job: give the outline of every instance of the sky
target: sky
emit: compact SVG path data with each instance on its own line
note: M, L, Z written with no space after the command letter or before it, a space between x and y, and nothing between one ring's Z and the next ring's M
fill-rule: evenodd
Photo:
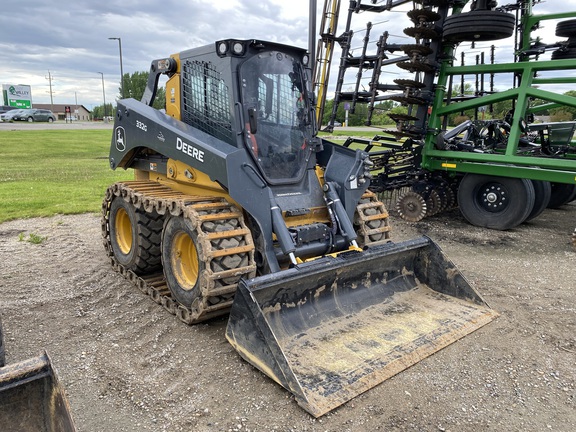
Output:
M120 60L118 40L108 40L112 37L121 38L123 71L127 73L149 70L151 61L188 49L212 43L217 40L228 38L268 40L307 48L308 44L309 0L177 0L124 0L120 2L98 2L86 0L65 1L57 0L28 0L24 2L11 1L3 2L0 17L0 84L31 84L33 103L50 103L50 81L52 85L52 101L57 104L80 104L90 109L103 103L102 77L107 103L118 98L120 79ZM390 12L354 14L351 28L356 32L353 40L354 56L359 55L367 22L373 22L372 37L368 52L376 50L375 39L386 30L390 33L389 43L414 43L402 31L411 25L405 13L414 6L410 2ZM537 14L576 11L576 0L549 0L533 7ZM550 21L539 32L547 43L555 43L558 39L554 34L555 22ZM412 78L396 67L390 72L383 72L380 82L390 82L396 78ZM507 53L506 61L510 61L511 41L497 41L497 54ZM349 2L342 0L338 35L344 30ZM323 0L317 0L317 28L319 32ZM353 85L354 75L349 73L345 80L345 88ZM332 70L330 87L333 91L337 71ZM340 48L335 51L333 65L339 64ZM474 56L470 46L463 44L460 49ZM502 5L516 1L498 1ZM361 0L367 4L372 0ZM476 47L476 52L484 47Z

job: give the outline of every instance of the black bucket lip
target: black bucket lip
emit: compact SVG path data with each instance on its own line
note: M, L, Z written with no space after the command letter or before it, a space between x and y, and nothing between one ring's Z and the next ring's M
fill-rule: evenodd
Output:
M284 283L301 278L304 276L310 276L332 270L342 265L351 265L386 255L390 255L431 246L441 251L438 245L433 242L428 236L421 236L421 237L397 243L392 242L368 248L362 251L350 251L344 252L336 256L327 256L311 261L299 264L291 268L276 273L272 273L255 277L250 279L241 279L239 285L247 289L252 292L256 292L262 289L267 289L272 285L279 283Z
M481 294L476 290L459 270L455 263L448 258L440 246L429 237L424 235L423 236L397 243L391 242L368 248L362 251L348 251L335 256L327 256L303 263L282 271L259 276L249 279L239 279L238 292L247 291L255 298L259 297L259 293L274 287L286 286L292 282L301 280L305 278L311 279L320 278L330 272L336 271L340 268L351 267L355 265L362 265L366 262L376 263L378 259L395 256L393 255L404 256L412 254L415 258L420 255L435 257L429 266L436 266L436 273L446 273L458 278L458 282L454 282L448 291L436 290L460 298L465 298L476 303L491 307ZM429 275L415 274L417 279L426 280ZM433 283L430 288L435 290ZM424 254L418 253L425 250ZM423 265L416 265L417 268Z
M443 290L436 290L434 286L435 280L430 286L433 290L460 298L465 298L477 304L481 304L491 308L489 303L482 296L470 283L458 268L454 262L447 257L440 246L426 235L397 243L391 242L368 248L362 251L348 251L335 256L327 256L303 263L282 271L268 274L249 279L240 279L238 286L238 292L246 291L256 298L264 291L273 286L281 286L290 283L297 284L301 281L319 278L331 272L337 272L342 268L358 266L364 266L368 263L376 264L378 259L397 256L407 257L412 256L415 261L419 260L421 264L414 264L414 269L426 268L425 274L416 272L414 276L421 281L427 281L435 276L441 278L438 280L449 279L450 287L443 286Z

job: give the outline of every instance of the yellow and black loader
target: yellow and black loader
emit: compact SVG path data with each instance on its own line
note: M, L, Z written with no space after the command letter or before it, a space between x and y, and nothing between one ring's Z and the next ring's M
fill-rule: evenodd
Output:
M143 100L126 99L118 101L109 161L111 168L134 169L136 180L114 184L107 190L103 205L102 227L105 245L114 268L182 321L192 324L229 313L226 337L242 357L294 394L298 403L313 415L318 417L492 320L496 315L428 237L393 244L389 237L388 215L382 203L369 191L371 162L367 153L342 147L317 136L308 54L305 50L266 41L229 39L153 61ZM166 75L166 112L152 108L160 75Z

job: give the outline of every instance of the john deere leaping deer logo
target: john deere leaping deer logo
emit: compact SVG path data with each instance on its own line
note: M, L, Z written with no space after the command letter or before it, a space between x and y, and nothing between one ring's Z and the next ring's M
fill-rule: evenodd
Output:
M119 152L123 152L126 150L125 131L123 127L119 126L115 128L115 144L116 148Z

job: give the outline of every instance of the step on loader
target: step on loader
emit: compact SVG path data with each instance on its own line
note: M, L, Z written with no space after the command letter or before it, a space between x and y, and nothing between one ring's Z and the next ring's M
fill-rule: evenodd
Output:
M266 41L228 39L152 61L147 87L142 100L126 99L118 101L109 160L111 168L134 169L136 179L109 186L101 209L104 244L114 268L167 310L189 325L229 313L226 337L243 358L294 394L298 403L314 416L322 415L492 320L496 314L428 237L395 244L390 241L387 210L369 189L371 162L366 152L345 148L317 136L308 54L305 50ZM152 107L161 74L167 75L165 112Z

